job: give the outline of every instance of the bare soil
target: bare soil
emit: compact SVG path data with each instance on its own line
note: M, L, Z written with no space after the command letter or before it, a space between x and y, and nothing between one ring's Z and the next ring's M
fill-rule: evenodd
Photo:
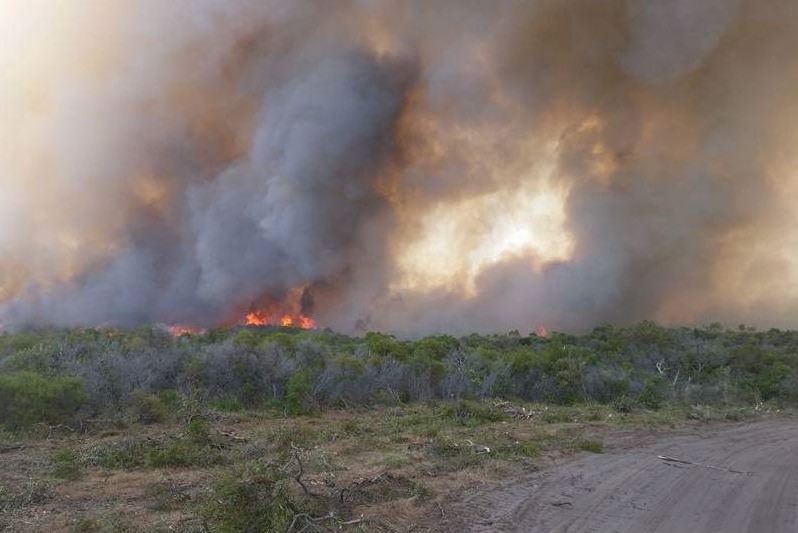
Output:
M593 455L585 454L557 465L496 486L479 488L460 495L446 507L440 530L482 532L727 532L777 532L798 531L798 421L780 418L755 423L701 427L665 435L637 431L618 435L605 454Z

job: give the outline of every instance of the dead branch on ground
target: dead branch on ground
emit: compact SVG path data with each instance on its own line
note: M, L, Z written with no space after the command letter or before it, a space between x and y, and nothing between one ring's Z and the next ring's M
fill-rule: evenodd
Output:
M747 474L751 476L752 472L742 471L726 467L721 467L710 465L703 464L690 461L669 456L658 455L657 458L668 463L675 463L696 466L709 469L720 471L724 471L732 473L741 474Z

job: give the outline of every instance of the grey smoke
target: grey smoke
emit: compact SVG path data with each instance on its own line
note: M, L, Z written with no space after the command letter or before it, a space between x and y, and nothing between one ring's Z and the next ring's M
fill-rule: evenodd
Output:
M19 187L29 170L0 150L1 222L14 228L0 232L0 284L17 287L0 307L0 323L8 327L98 325L130 326L155 322L207 325L224 323L260 300L278 301L303 288L321 325L348 331L373 328L413 335L436 331L532 330L537 324L570 329L650 318L683 323L720 320L789 326L798 302L790 291L792 264L782 251L795 242L786 195L795 177L783 174L798 139L795 87L798 76L798 10L792 1L538 0L497 2L302 1L188 0L163 5L153 1L115 19L102 36L114 52L100 76L77 71L40 90L53 96L53 108L37 125L54 152L40 201ZM567 227L575 242L573 259L543 264L531 257L511 257L484 270L476 280L477 296L449 287L420 292L391 290L397 271L395 243L410 230L402 226L402 209L421 212L443 203L536 179L495 173L495 168L525 165L523 138L558 138L556 179L568 188ZM81 241L81 266L71 280L48 283L67 261L36 233L47 231L36 210L50 210L56 225L73 235L102 235ZM131 191L142 174L154 176L167 192L159 204L136 199ZM598 176L594 166L597 145L613 167L610 176ZM480 133L459 145L447 135L461 130ZM601 128L580 127L589 116L599 117ZM374 39L385 39L385 50L374 48Z

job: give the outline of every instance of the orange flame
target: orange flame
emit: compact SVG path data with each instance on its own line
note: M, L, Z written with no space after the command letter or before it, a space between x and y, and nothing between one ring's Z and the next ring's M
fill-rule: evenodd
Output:
M265 326L269 324L269 317L265 312L261 311L255 311L247 314L245 318L245 324L248 326Z
M296 315L288 314L284 314L281 316L277 314L269 314L267 311L261 310L249 312L245 317L244 324L248 326L259 326L278 325L284 327L297 327L303 329L316 329L316 322L312 318L300 313Z
M299 315L298 326L303 329L316 329L317 325L314 319L304 315Z
M301 311L299 302L288 299L281 302L268 302L254 304L243 317L226 321L222 325L231 326L240 325L254 327L276 326L289 328L316 329L317 325L315 320ZM169 332L176 337L189 334L201 334L207 330L196 327L182 324L168 325Z
M196 334L201 334L206 331L203 329L190 326L180 325L172 325L168 326L168 330L171 335L175 337L180 337L185 335Z

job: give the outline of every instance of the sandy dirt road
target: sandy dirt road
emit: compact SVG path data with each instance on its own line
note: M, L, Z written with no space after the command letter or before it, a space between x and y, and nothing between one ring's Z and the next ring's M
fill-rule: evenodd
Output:
M498 487L466 495L448 511L451 531L492 532L496 531L541 532L725 532L798 532L798 420L778 419L739 426L694 430L690 433L666 436L637 448L614 448L601 455L588 455ZM657 456L666 456L697 463L693 465L662 460Z

